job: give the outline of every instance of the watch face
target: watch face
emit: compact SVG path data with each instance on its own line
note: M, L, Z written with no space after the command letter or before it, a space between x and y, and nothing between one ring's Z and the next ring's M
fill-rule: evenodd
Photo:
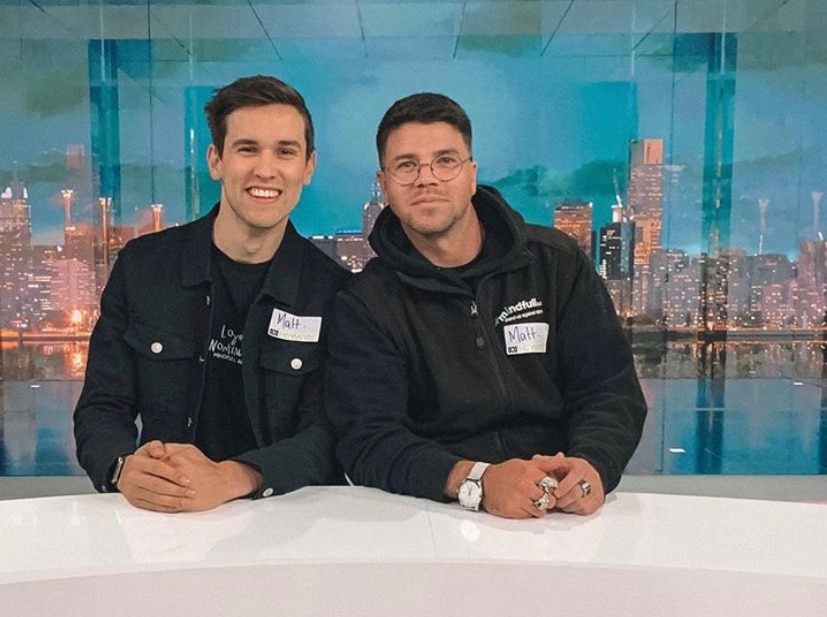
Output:
M458 498L461 505L466 508L477 509L481 500L482 492L480 485L476 482L467 480L460 485L458 493Z

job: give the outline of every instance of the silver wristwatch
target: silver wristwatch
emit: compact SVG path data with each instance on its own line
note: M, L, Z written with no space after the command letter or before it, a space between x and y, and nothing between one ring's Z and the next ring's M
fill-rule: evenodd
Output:
M485 462L476 462L463 482L459 486L457 495L460 504L463 508L478 511L483 497L483 491L481 479L490 464Z
M111 485L117 490L121 474L122 473L125 460L126 456L119 456L116 461L114 466L112 475L110 480Z

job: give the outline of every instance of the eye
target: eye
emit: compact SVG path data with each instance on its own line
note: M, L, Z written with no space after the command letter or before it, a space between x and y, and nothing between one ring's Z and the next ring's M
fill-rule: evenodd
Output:
M255 146L249 145L243 145L245 146L240 146L236 148L236 152L243 154L252 154L256 152L256 150Z
M299 152L296 148L286 147L282 147L278 149L277 153L280 158L286 159L293 158L298 156Z
M412 160L405 160L399 162L395 164L394 171L401 173L406 173L414 171L418 168L418 163Z
M455 155L447 154L438 156L433 163L438 167L445 168L452 168L460 164L460 159Z

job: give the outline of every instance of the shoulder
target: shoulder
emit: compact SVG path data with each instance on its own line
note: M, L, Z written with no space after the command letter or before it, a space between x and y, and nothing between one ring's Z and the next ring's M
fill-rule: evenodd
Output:
M389 293L399 293L401 286L399 279L394 269L385 261L378 257L374 257L361 272L353 275L346 288L348 292L356 296L367 298Z
M130 240L119 253L119 259L126 257L133 259L160 255L167 255L171 252L180 251L181 245L186 243L204 233L208 233L205 229L209 225L202 218L193 222L178 226L168 228L162 231L148 234Z
M302 252L302 269L311 276L324 278L338 287L344 286L353 276L351 272L342 266L307 239L302 236L298 236L298 241L296 245Z
M575 240L563 232L555 228L532 224L526 224L526 237L529 247L554 252L559 252L563 256L574 258L579 254L579 248Z

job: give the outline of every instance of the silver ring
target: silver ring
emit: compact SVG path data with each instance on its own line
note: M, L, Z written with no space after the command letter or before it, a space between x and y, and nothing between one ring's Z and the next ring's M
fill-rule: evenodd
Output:
M558 482L553 478L549 476L544 476L537 484L538 487L542 489L546 493L550 492L558 487Z
M545 492L543 496L538 499L534 501L534 504L538 509L545 510L547 509L550 501L549 494L548 492Z
M588 497L592 491L592 484L587 480L583 479L578 482L582 492L582 498Z

